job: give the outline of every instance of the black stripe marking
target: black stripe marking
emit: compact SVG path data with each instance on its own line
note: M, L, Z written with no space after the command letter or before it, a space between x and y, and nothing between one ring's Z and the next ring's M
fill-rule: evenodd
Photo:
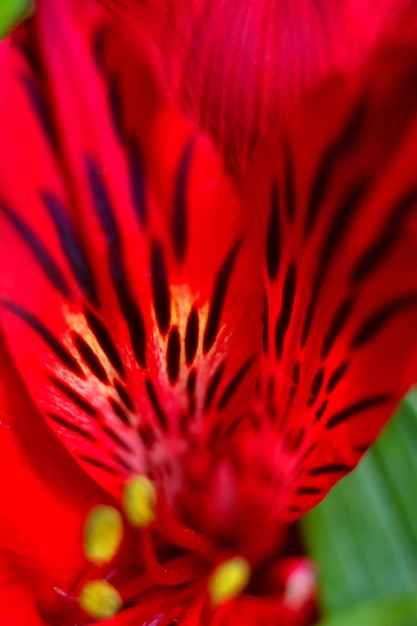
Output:
M132 297L128 284L123 261L121 237L113 212L107 192L105 188L102 176L94 160L86 156L86 166L91 193L102 230L107 242L108 250L108 258L110 274L118 297L120 307L129 329L130 339L133 351L137 361L142 367L146 368L146 334L143 319L136 303Z
M153 242L151 252L151 281L154 307L157 320L158 326L162 334L166 333L169 327L171 311L170 298L170 294L163 249L157 242Z
M224 409L231 399L237 390L244 378L246 374L254 362L255 361L254 356L246 361L243 365L235 375L230 382L223 393L218 404L219 410Z
M89 326L96 338L102 349L115 369L121 377L125 378L126 376L125 370L121 358L109 332L106 327L97 316L86 309L85 314Z
M411 190L399 201L386 221L378 237L361 256L354 266L351 273L350 280L351 285L355 286L367 278L384 260L392 248L400 239L400 234L406 220L412 210L416 208L417 198L417 190Z
M131 448L118 434L105 424L102 424L101 427L104 433L106 433L118 446L123 448L126 452L132 453L132 449Z
M271 188L270 209L269 223L268 225L266 243L266 261L268 276L271 281L277 277L279 268L280 254L280 247L281 249L280 238L279 209L278 194L276 183L273 183Z
M119 476L120 472L118 468L114 468L97 459L91 457L86 455L81 454L77 454L77 458L101 470L116 476Z
M134 412L135 408L134 402L133 401L121 382L116 379L113 382L115 389L117 392L122 401L130 412Z
M75 424L68 421L59 415L52 412L47 412L46 414L49 418L60 426L62 426L66 431L70 431L75 434L83 438L88 441L93 443L97 443L96 439L92 434L88 432L83 430Z
M319 421L323 416L327 408L328 404L328 399L327 399L325 400L324 400L316 412L316 421Z
M168 421L166 416L161 406L155 389L151 381L148 377L145 382L145 385L147 393L162 430L167 431L168 427Z
M212 377L208 386L205 400L204 409L207 412L210 407L213 398L221 380L225 368L225 364L223 361L216 370Z
M334 371L330 377L327 383L326 388L326 393L330 393L333 391L344 375L349 365L348 361L345 361L338 366Z
M351 344L351 349L357 349L370 341L396 316L411 308L417 307L417 294L410 294L398 298L388 303L383 307L371 315L359 328L353 338Z
M203 346L204 353L208 352L214 344L219 326L230 277L234 266L237 254L241 244L242 239L240 237L227 256L217 276L211 305L208 316L207 324L204 335Z
M300 487L296 492L297 495L314 495L319 494L323 492L322 488L307 486L303 487Z
M13 302L1 299L0 301L2 305L10 311L17 315L31 327L41 338L48 346L61 363L70 370L70 371L79 376L84 376L83 371L76 359L71 354L55 337L41 321L37 317L25 310L17 304Z
M176 184L174 205L173 218L173 242L175 253L178 259L182 261L186 252L188 241L188 223L187 188L190 168L194 147L194 141L192 138L187 144L184 150L179 167Z
M364 100L360 100L353 111L339 137L328 147L323 156L318 168L311 187L306 217L305 230L305 237L309 236L318 218L327 190L331 185L331 178L338 163L343 156L348 154L357 141L359 133L362 127L366 108Z
M117 416L122 422L124 424L127 426L131 426L130 422L129 417L124 409L119 402L113 398L109 396L108 400L114 412Z
M311 395L316 399L319 394L323 383L324 377L324 370L322 367L317 371L312 383L311 391Z
M334 463L336 464L330 464L314 468L307 473L311 476L319 476L332 473L345 473L351 471L352 467L344 464L340 464Z
M282 355L284 341L291 319L293 309L296 286L296 271L295 266L292 262L288 267L284 283L282 301L280 317L277 320L275 330L275 346L278 359L280 359Z
M332 348L334 343L347 321L353 308L354 300L351 296L340 305L325 335L322 347L321 354L322 359L326 358Z
M95 408L90 405L88 401L81 396L71 388L65 383L52 375L48 375L48 378L55 387L63 394L74 404L77 406L84 412L92 417L97 418L98 414Z
M171 330L169 334L167 350L167 370L169 381L173 385L177 382L179 374L180 367L181 344L179 331L177 326L174 326Z
M312 294L302 333L301 345L305 346L310 330L315 309L325 277L327 267L331 265L331 260L338 248L341 239L345 234L348 228L349 223L353 218L359 207L369 187L368 181L364 179L357 182L342 199L335 214L324 241L318 267L318 271L314 280Z
M98 306L99 302L97 290L92 270L84 250L76 234L73 226L62 203L57 198L47 191L41 191L41 198L50 216L54 223L56 231L60 241L61 247L68 261L74 275L80 287L89 301L95 306Z
M36 82L28 76L22 76L21 79L28 96L34 112L42 129L42 130L53 150L57 152L59 148L59 144L54 124L50 115L45 98Z
M194 305L188 317L185 338L185 349L186 361L187 365L191 365L194 360L197 350L198 346L199 332L199 320L197 308Z
M299 381L300 373L300 363L297 361L294 366L293 373L293 378L294 384L298 385Z
M144 228L147 222L147 205L145 189L145 177L142 159L136 144L132 142L129 148L128 156L129 160L129 164L130 182L133 205L140 224Z
M337 412L326 422L325 427L328 430L337 426L343 422L357 415L357 414L381 405L393 399L393 394L386 393L368 397L355 403Z
M74 334L73 337L74 342L80 354L89 368L92 373L101 381L106 384L108 384L109 380L105 369L95 353L94 352L82 336L78 334Z
M70 300L72 296L70 287L63 273L58 266L48 250L35 233L24 220L8 207L0 202L0 211L9 221L19 234L33 254L37 263L39 263L50 283L63 295L65 299Z

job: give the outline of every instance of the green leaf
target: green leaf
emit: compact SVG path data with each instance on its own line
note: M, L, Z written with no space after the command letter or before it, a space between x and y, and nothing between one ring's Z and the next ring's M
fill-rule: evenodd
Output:
M416 626L417 620L417 592L408 595L395 597L387 599L379 599L336 614L323 620L318 626Z
M325 612L332 614L338 611L383 599L410 594L417 596L417 392L413 392L403 402L394 419L374 447L367 453L357 469L337 485L324 501L305 517L303 524L309 550L318 567L322 605ZM417 624L417 610L415 610L413 625ZM360 625L355 618L350 624Z
M31 15L34 9L34 4L33 0L0 0L0 39L2 39L9 34L13 27L17 25L21 21L30 15Z

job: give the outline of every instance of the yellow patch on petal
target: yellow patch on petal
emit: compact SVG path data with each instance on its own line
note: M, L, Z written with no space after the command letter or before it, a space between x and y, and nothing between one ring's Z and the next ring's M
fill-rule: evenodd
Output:
M236 556L222 563L214 570L209 579L208 586L208 591L212 601L213 605L217 606L240 595L244 590L249 582L251 574L251 569L247 560L240 556Z
M116 615L122 606L122 600L117 590L109 583L105 580L93 580L86 583L82 589L79 598L80 607L90 616L97 620L107 619Z
M120 546L123 534L123 524L121 515L114 507L108 506L96 506L90 513L87 518L84 528L84 551L89 561L96 565L100 565L108 563L113 559Z
M155 509L157 498L156 488L153 482L144 476L135 476L126 486L124 492L124 509L126 516L132 525L136 527L146 527L155 519Z

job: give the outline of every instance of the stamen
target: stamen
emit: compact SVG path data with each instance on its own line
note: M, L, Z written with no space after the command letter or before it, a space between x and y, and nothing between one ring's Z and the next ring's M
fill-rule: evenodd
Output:
M208 585L208 591L214 606L216 606L234 598L241 594L246 587L250 579L251 573L250 565L242 556L237 556L224 562L217 567L209 578Z
M123 524L121 515L114 507L101 505L96 507L92 510L87 518L84 528L84 551L89 561L96 565L102 565L108 563L112 560L119 548L122 539L123 531Z
M95 619L100 620L112 617L119 611L122 606L122 600L117 590L105 580L93 580L86 583L82 589L79 599L80 606L84 612Z
M155 509L157 497L156 489L154 483L145 476L135 476L126 486L124 492L124 509L126 516L133 526L143 528L149 525L155 519Z

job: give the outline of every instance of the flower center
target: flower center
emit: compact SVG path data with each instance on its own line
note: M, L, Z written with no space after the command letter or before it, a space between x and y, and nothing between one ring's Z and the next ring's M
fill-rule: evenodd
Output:
M97 620L106 619L117 614L124 606L142 602L142 596L156 587L175 588L175 604L187 603L196 594L208 594L213 609L241 594L249 583L252 571L248 562L243 556L221 553L205 537L183 525L169 505L162 498L158 498L155 484L146 476L136 476L129 481L124 489L122 513L112 506L96 506L88 515L84 528L84 552L88 560L97 570L98 576L84 583L76 599L79 606L87 615ZM110 574L102 575L120 551L127 529L123 522L123 513L130 527L139 529L142 554L143 573L127 580L123 575L117 589L110 581L119 571L115 565L110 568Z

